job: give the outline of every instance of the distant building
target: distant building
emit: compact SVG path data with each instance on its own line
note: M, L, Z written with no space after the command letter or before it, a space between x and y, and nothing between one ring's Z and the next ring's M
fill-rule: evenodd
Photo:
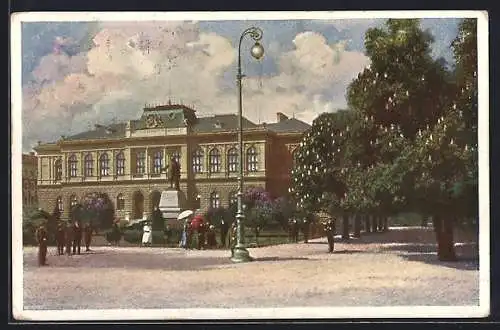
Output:
M185 195L189 208L206 209L210 207L227 206L236 201L238 169L238 119L236 115L217 115L210 117L197 117L194 110L182 105L170 105L146 107L139 119L108 126L95 125L93 130L66 137L62 136L56 143L40 143L35 149L38 156L38 194L40 207L51 212L57 205L64 219L68 217L70 207L81 200L87 193L98 192L106 193L114 203L118 217L137 219L148 215L159 203L161 191L170 188L166 170L172 157L177 157L181 166L180 189ZM303 132L309 128L308 124L278 113L277 123L258 125L243 118L244 136L244 186L263 186L275 197L286 195L290 182L290 172L292 165L292 154L298 144Z
M32 151L31 153L22 155L22 182L23 188L22 192L23 203L23 207L37 207L37 170L38 166L37 157Z

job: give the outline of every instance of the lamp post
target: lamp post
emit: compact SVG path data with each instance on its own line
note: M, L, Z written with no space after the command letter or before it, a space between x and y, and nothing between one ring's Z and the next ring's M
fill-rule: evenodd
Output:
M243 193L243 137L242 114L242 79L244 76L241 70L241 45L245 36L249 35L255 42L255 43L251 49L251 54L254 58L259 59L264 55L264 50L262 46L259 42L262 38L263 33L260 28L250 27L243 32L239 40L238 51L237 85L238 91L238 128L239 156L239 174L238 178L237 211L236 217L237 225L237 243L234 249L233 255L231 259L234 262L247 262L252 260L245 245L244 230L244 222L245 218L243 208L243 203L242 199Z

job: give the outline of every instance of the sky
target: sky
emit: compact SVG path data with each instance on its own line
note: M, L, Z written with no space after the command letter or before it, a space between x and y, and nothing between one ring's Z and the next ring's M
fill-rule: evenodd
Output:
M237 43L243 30L251 26L259 26L263 31L262 44L265 50L265 57L259 61L252 58L249 52L254 40L247 36L242 43L242 69L245 76L243 84L243 115L256 123L275 122L277 111L309 123L321 113L335 111L346 107L346 87L370 62L364 53L364 34L368 28L382 26L386 19L331 19L317 20L305 19L298 20L238 21L146 21L130 22L110 21L88 22L23 22L21 27L22 37L22 112L23 152L30 151L37 141L48 142L57 140L61 135L71 135L93 128L94 124L105 125L138 118L145 104L165 104L169 100L195 107L199 116L237 112L237 97L235 79L237 59ZM453 62L450 44L456 34L460 19L446 18L421 19L422 29L429 29L435 39L432 49L434 58L443 57L451 66Z

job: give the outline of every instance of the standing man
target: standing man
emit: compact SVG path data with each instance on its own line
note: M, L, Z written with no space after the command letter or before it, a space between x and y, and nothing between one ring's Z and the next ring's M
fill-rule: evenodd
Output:
M226 242L227 234L229 230L229 224L226 222L225 221L222 217L220 226L221 244L224 249L226 246Z
M64 254L65 238L65 229L63 226L62 222L59 222L57 226L56 238L58 255L62 255Z
M298 241L298 235L299 233L298 226L296 218L293 218L289 220L289 233L290 241L294 243L297 243Z
M175 190L180 190L180 183L179 185L180 177L180 165L177 161L175 157L171 157L170 168L170 185L172 189L175 185Z
M73 229L73 254L77 254L80 255L81 251L82 231L82 229L78 220L74 222Z
M329 253L333 253L334 249L334 245L335 225L335 220L334 218L330 218L325 222L323 223L328 242L329 249Z
M234 250L236 246L237 242L237 226L236 221L232 223L231 232L230 242L231 250L231 256L234 256Z
M66 252L66 254L70 256L72 251L71 251L73 240L74 235L73 234L73 227L71 221L68 221L67 225L66 223L65 234Z
M39 266L43 266L47 265L46 261L47 249L47 232L44 226L40 226L36 233L36 236L39 247L38 252L38 262Z
M309 217L306 217L303 219L302 230L304 238L304 243L308 243L309 234L310 228L310 224Z
M92 221L89 221L91 222L85 224L84 233L84 237L86 250L85 250L86 252L90 251L90 246L92 238L92 235L94 231L95 230L93 226Z

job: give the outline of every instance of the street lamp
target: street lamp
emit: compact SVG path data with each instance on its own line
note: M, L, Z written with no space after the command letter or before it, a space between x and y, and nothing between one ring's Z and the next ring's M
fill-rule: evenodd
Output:
M250 27L243 32L240 38L238 48L238 66L237 77L238 99L238 123L239 161L239 173L238 180L237 209L236 219L237 223L237 243L234 249L233 257L230 259L234 262L247 262L252 260L245 245L244 228L244 222L245 218L243 210L243 203L242 199L243 193L243 138L242 115L242 79L244 76L241 70L241 45L242 41L246 35L249 35L255 42L250 52L252 56L258 60L264 55L264 50L262 46L259 42L262 38L263 33L260 28Z

